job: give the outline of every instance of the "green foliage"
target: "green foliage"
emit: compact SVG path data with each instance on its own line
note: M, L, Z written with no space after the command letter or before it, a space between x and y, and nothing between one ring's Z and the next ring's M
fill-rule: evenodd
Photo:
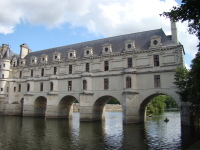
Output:
M163 96L158 96L154 98L153 98L149 104L148 103L147 109L147 113L154 114L163 112L165 107L166 107L165 101L165 97Z
M112 98L106 103L109 104L120 104L120 103L117 99L113 98Z
M166 108L178 108L178 106L174 99L172 97L165 95L164 98L165 96L165 100Z

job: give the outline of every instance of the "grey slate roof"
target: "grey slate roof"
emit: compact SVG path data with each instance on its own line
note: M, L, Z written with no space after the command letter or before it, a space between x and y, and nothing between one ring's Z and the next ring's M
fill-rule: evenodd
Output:
M106 43L108 43L112 45L112 49L113 53L120 52L121 52L124 50L125 46L124 42L128 40L133 40L135 41L136 49L139 50L148 50L150 45L150 38L155 35L161 36L161 41L163 46L177 45L172 41L170 40L169 39L165 34L162 29L155 29L157 30L153 30L136 33L129 34L112 37L110 37L102 39L80 43L69 45L64 46L60 47L52 48L44 50L32 52L28 54L25 58L26 60L26 64L29 64L30 62L30 58L33 56L39 57L38 58L39 61L41 55L44 54L48 55L48 61L52 61L53 54L54 52L58 52L61 53L61 59L63 60L67 59L67 52L71 49L76 50L76 57L83 57L84 53L84 48L88 46L93 48L93 55L96 56L101 55L102 49L102 45Z

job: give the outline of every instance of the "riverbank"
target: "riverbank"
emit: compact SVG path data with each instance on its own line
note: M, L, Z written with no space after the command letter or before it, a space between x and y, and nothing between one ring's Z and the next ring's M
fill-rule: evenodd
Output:
M118 104L106 104L105 106L105 110L108 111L122 111L122 106ZM79 112L80 108L80 107L79 103L74 103L73 106L73 111L75 112Z

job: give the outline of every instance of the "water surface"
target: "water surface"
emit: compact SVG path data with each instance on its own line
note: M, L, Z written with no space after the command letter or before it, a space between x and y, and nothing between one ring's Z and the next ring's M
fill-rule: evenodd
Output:
M132 124L124 125L122 122L122 112L106 112L106 120L102 122L79 122L79 113L73 113L73 119L69 120L63 119L51 119L28 117L4 116L0 116L0 149L7 150L55 150L70 150L68 149L76 150L78 149L83 150L87 149L91 150L108 149L106 150L123 149L128 149L143 150L147 149L151 150L160 149L184 149L193 143L196 137L189 128L183 127L180 126L180 111L168 111L163 114L152 117L147 117L145 124ZM166 116L171 120L167 123L163 121Z

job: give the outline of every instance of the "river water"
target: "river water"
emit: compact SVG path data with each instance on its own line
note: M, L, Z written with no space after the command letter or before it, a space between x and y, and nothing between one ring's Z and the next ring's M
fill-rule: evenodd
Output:
M180 126L180 111L168 111L162 114L152 117L147 117L145 124L132 124L124 125L122 121L122 112L106 112L106 119L102 122L79 122L79 113L73 113L73 119L69 120L61 119L51 119L28 117L4 116L0 116L0 150L71 150L86 150L84 149L93 150L100 150L104 149L109 150L122 149L131 150L133 149L138 150L175 149L184 149L191 145L196 140L197 136L192 132L190 128ZM162 120L167 117L171 120L167 123Z

